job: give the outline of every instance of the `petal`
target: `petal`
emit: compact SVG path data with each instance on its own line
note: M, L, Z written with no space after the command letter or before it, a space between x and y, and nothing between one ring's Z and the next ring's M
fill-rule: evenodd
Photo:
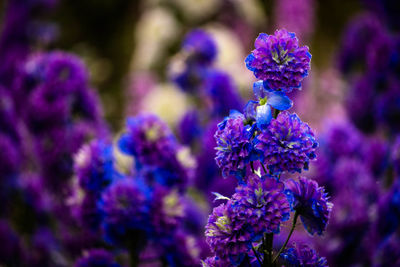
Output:
M121 151L122 152L126 154L133 154L133 153L131 149L132 145L131 139L129 135L130 134L124 133L126 134L122 134L118 141L118 146Z
M246 105L244 108L244 113L246 120L250 120L253 119L255 120L256 116L256 110L258 103L257 101L250 100Z
M261 99L265 97L267 92L264 88L263 82L264 81L260 80L256 82L254 82L253 87L253 91L257 99Z
M257 126L261 129L265 128L270 122L272 118L272 116L271 109L269 105L265 104L266 105L258 106L257 109L256 120Z
M272 106L274 108L278 110L286 110L292 107L293 106L293 102L291 101L289 97L288 98L284 92L274 91L276 92L269 92L267 98L268 98L267 103L268 104Z
M253 54L252 53L248 55L245 60L246 67L251 71L254 71L255 69L256 68L252 67L253 62L255 58Z

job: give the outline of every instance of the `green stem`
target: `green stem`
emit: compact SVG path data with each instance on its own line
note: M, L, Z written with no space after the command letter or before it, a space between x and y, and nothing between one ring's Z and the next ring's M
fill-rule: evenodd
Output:
M287 243L288 243L291 236L295 228L297 221L297 219L299 215L297 211L296 211L294 215L294 217L291 229L285 242L277 254L274 258L272 262L273 263L277 260L280 255L284 250L286 247Z
M273 243L273 234L271 233L267 234L265 234L263 239L264 251L264 265L262 266L272 266L272 261Z
M263 161L262 163L260 159L260 162L262 166L264 173L267 174L271 172L267 171L267 169L264 164Z
M252 250L256 257L258 262L259 262L259 263L261 267L262 263L261 259L260 259L258 254L253 245L250 246L252 246Z

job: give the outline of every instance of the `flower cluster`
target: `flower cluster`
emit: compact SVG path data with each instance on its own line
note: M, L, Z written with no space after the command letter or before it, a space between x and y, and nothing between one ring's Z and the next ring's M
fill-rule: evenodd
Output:
M212 65L215 63L217 54L217 45L210 34L200 29L196 29L188 33L182 45L182 59L176 64L181 66L172 72L172 80L184 91L198 98L204 105L198 107L199 109L208 108L202 111L212 117L219 117L224 116L228 113L230 109L237 109L242 107L242 100L235 85L229 75L223 71L217 69ZM225 97L229 94L229 98Z
M157 255L157 260L167 262L172 265L192 266L194 261L198 263L202 249L199 248L198 231L186 225L189 214L188 202L191 197L185 196L187 187L191 181L190 177L194 167L190 161L190 156L177 141L170 128L157 116L149 114L142 114L127 120L127 132L122 134L117 142L121 154L118 155L112 145L102 140L95 140L81 148L80 152L75 156L75 168L78 183L71 207L84 227L99 237L110 246L129 253L131 264L139 262L150 251ZM96 253L78 260L77 267L89 261L103 260L103 254ZM188 242L186 247L178 251L175 246L178 239L182 242ZM129 164L127 168L117 168L120 164ZM194 213L199 212L195 205L190 212ZM131 157L129 161L124 157Z
M294 105L286 93L300 86L302 80L308 73L311 55L306 47L299 48L296 36L284 30L278 30L272 37L262 33L256 40L256 48L246 59L246 65L261 80L253 84L253 90L256 100L250 100L244 109L244 114L234 110L218 125L215 135L217 153L215 159L224 177L234 176L240 182L231 198L216 193L216 200L226 200L226 203L214 208L206 226L206 240L215 256L203 260L203 266L237 266L243 264L258 264L262 266L273 266L279 260L279 256L273 257L273 235L279 234L281 224L290 219L290 211L294 212L292 227L286 241L278 253L285 262L285 266L326 266L326 259L318 257L313 249L303 246L298 249L292 248L284 250L296 226L297 218L300 217L306 230L312 235L316 232L319 236L325 231L333 205L322 187L318 186L317 182L304 177L283 182L279 179L288 173L301 172L308 169L310 161L316 158L315 151L318 145L313 130L296 115L285 111Z
M274 90L281 90L284 92L291 92L293 89L300 88L302 80L307 76L310 69L311 54L308 51L308 47L306 46L300 47L298 40L293 32L291 33L284 29L278 30L272 35L261 33L257 38L255 42L255 48L245 61L248 69L254 72L255 77L264 81L266 87L268 87Z
M377 127L383 127L390 131L395 133L399 132L399 121L400 107L398 103L400 97L399 92L400 81L398 78L399 60L400 48L398 38L389 31L383 22L374 13L368 13L353 19L344 35L343 41L340 50L339 62L341 71L351 79L351 87L348 91L348 96L346 100L346 107L353 123L364 132L373 133ZM361 71L358 66L362 66Z
M296 211L300 216L305 228L311 234L316 233L320 235L325 231L332 207L332 203L328 202L328 197L323 188L318 186L317 182L303 177L300 177L298 182L290 179L286 184L288 199L291 205L291 209Z
M314 249L310 248L307 244L302 244L298 245L294 244L294 246L289 248L279 256L283 259L284 266L307 266L324 267L328 266L326 259L323 257L319 257Z

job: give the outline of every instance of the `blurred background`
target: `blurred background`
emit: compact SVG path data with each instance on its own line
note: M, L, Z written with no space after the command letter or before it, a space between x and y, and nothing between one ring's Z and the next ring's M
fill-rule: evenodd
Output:
M218 43L219 54L216 65L232 74L242 93L248 92L252 85L249 81L252 75L244 69L244 57L252 50L255 37L261 32L271 33L278 28L284 27L298 35L302 44L308 44L313 55L313 74L333 67L342 32L352 16L366 9L364 1L350 0L339 4L335 1L300 1L300 3L280 1L206 0L194 1L166 0L126 1L122 0L110 1L61 1L53 12L46 14L46 20L54 23L56 33L52 42L44 44L49 48L57 48L78 54L86 63L90 71L92 83L100 94L107 120L115 130L123 126L123 119L130 108L129 87L137 73L150 73L157 84L168 83L168 67L172 59L179 51L183 37L192 29L201 27L212 33Z
M123 266L142 260L141 266L200 266L200 261L211 254L204 242L204 226L215 203L212 191L231 196L237 183L235 178L223 179L215 163L214 136L217 123L229 114L230 109L242 110L246 102L253 98L252 86L256 80L244 63L245 58L254 48L254 41L261 32L272 34L277 29L284 28L296 34L301 45L309 46L312 57L310 74L303 82L302 89L289 95L295 104L291 110L312 127L319 143L317 158L306 175L325 187L335 205L325 236L312 238L301 229L295 232L293 239L311 244L333 266L400 266L400 37L400 8L396 0L131 0L0 0L0 203L0 266L93 266L78 264L80 257L88 257L91 247L106 249ZM108 180L107 185L112 187L115 176L129 178L138 176L164 182L169 179L179 180L178 190L171 190L181 197L186 215L179 216L181 231L173 231L173 237L162 248L151 242L134 257L118 250L132 245L103 239L104 223L97 213L102 192L93 193L83 182L90 176ZM135 157L125 155L120 137L133 123L126 125L127 119L145 112L154 113L167 123L163 126L176 136L177 150L168 166L168 174L138 165ZM209 35L211 51L216 46L215 58L210 55L210 62L198 62L186 45L191 32L197 28ZM275 240L277 249L283 242L283 235ZM160 260L152 263L144 260L158 256ZM87 143L98 139L108 140L103 143ZM288 231L289 222L281 228L283 233ZM184 244L178 249L175 243Z

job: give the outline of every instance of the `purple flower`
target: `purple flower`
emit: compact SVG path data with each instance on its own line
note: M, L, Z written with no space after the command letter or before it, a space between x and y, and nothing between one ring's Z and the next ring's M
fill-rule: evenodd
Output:
M222 204L214 209L212 213L209 217L205 232L206 240L212 251L218 257L224 261L228 261L234 264L240 263L251 248L251 243L253 240L253 234L250 225L242 218L238 219L236 214L232 208L233 204L230 200L226 204Z
M345 103L346 109L349 116L354 125L361 130L368 133L374 131L377 123L375 119L375 104L376 100L375 98L376 94L374 86L375 82L370 76L365 76L357 78L353 85L346 98Z
M230 263L223 260L215 256L211 257L209 257L202 261L202 267L225 267L230 266Z
M111 253L103 249L91 249L87 251L86 251L82 254L85 254L77 260L74 266L77 267L116 267L121 266L115 262Z
M381 237L385 238L396 231L400 225L400 182L396 181L392 186L391 190L384 195L382 197L379 202L379 209L377 219L377 228L379 233Z
M189 110L180 120L177 128L178 134L179 137L181 142L186 145L189 145L195 141L201 134L202 128L201 130L200 119L200 115L198 111L194 110Z
M72 207L72 212L77 221L78 221L79 225L85 227L85 229L92 230L95 234L98 231L102 222L102 213L99 208L98 201L99 203L99 198L97 194L88 193L84 197L82 201L79 205Z
M244 125L245 118L242 114L236 111L231 111L230 115L224 119L221 123L218 124L218 129L215 134L215 137L217 145L216 149L217 151L215 160L218 166L222 169L222 173L224 177L231 175L235 175L239 177L243 176L246 165L250 158L251 143L250 140L251 135L250 132L250 127Z
M17 141L19 140L18 125L18 120L16 114L14 102L10 93L7 89L0 85L0 132L7 135L11 138Z
M147 190L138 180L133 180L133 178L123 178L110 185L110 187L102 194L102 198L100 204L100 209L103 214L103 225L105 232L105 239L110 243L118 245L122 243L124 246L124 241L129 241L133 233L137 233L137 240L147 231L149 230L149 198Z
M194 62L202 64L209 64L213 62L217 54L217 48L215 43L211 35L200 29L196 29L187 34L183 43L182 47L185 52L189 53L189 62Z
M171 237L174 230L176 230L182 221L185 214L184 211L183 201L182 197L177 190L171 190L162 186L158 186L153 189L152 195L151 208L150 215L151 213L151 222L157 236L162 237Z
M211 103L210 102L213 117L220 116L226 116L231 109L239 110L243 108L243 102L237 88L234 84L230 77L227 73L220 71L210 71L207 76L204 82L204 89Z
M360 132L350 123L341 123L339 124L334 124L329 127L326 135L325 140L328 152L330 157L332 161L335 161L342 157L346 156L350 157L355 156L361 154L361 150L362 144L364 140Z
M112 145L102 140L94 140L88 144L84 145L75 157L75 161L74 168L79 180L80 186L84 189L93 192L99 192L107 186L111 182L114 175L112 149Z
M255 148L261 152L263 156L262 161L266 164L271 172L276 173L287 171L291 173L295 172L299 172L303 169L307 170L309 165L309 161L315 159L315 150L318 145L319 144L315 141L314 134L311 129L306 123L302 122L297 115L284 111L279 114L277 118L272 120L266 129L260 132L255 141Z
M375 267L382 266L399 266L400 264L400 241L399 243L400 238L398 234L394 234L389 237L388 238L383 240L376 249L376 250L373 256L373 265L371 265Z
M0 244L2 244L0 248L0 263L5 264L11 266L17 266L22 264L23 256L21 242L19 237L14 230L6 220L0 219Z
M203 249L202 245L202 239L192 235L182 230L176 231L173 237L172 242L169 246L166 247L167 260L170 266L183 266L181 267L190 266L200 266L200 261L202 256L204 256Z
M323 187L319 187L315 181L303 177L299 177L299 181L290 180L286 182L286 193L292 210L296 211L300 217L306 230L312 235L316 232L319 236L325 231L333 205L329 200L329 198L325 192Z
M266 86L274 90L280 90L284 92L290 92L296 88L300 88L302 80L307 76L310 69L311 54L308 51L308 46L299 47L298 39L296 37L294 33L291 33L284 29L281 30L277 30L274 35L269 35L262 33L258 36L255 42L255 48L250 55L246 58L245 62L248 69L254 72L255 77L264 81Z
M75 55L59 51L52 52L36 54L29 58L25 64L24 68L25 74L38 83L36 84L46 84L52 87L57 87L57 91L61 93L71 93L82 88L87 87L88 81L88 75L86 67L80 59Z
M381 93L375 100L376 101L375 110L376 119L379 123L388 128L393 132L396 133L400 131L400 82L397 78L386 76L386 79L388 83L387 86L386 91Z
M389 163L390 152L389 149L389 145L385 140L381 138L374 137L367 140L365 147L362 152L363 152L362 158L365 159L366 164L371 172L375 177L379 177L386 169Z
M275 19L275 23L278 28L285 28L291 31L296 33L299 38L309 38L314 29L314 12L315 0L281 0L275 2L275 7L274 11Z
M19 149L19 145L14 142L9 136L4 134L0 132L0 152L1 150L0 157L0 178L6 177L10 175L14 174L17 172L22 160L21 157Z
M128 118L127 123L128 132L124 133L119 140L119 147L122 151L135 157L139 165L162 166L163 161L175 155L177 148L177 143L172 132L165 122L164 122L156 116L151 114L143 114L132 118Z
M346 157L341 157L336 164L333 171L333 184L335 192L339 193L345 191L367 195L371 198L371 201L375 201L376 196L379 191L379 187L377 184L364 159L362 161L358 159Z
M296 267L300 266L327 267L328 265L327 260L323 257L319 257L316 251L310 247L306 244L297 244L293 243L292 247L286 249L280 256L284 262L284 266L289 267Z
M207 76L208 72L207 68L200 64L188 64L183 71L172 75L171 79L176 83L179 88L184 91L190 93L196 93L200 92L204 85L204 81Z
M400 175L400 135L398 135L395 139L395 140L392 147L391 152L390 158L392 166L394 167L396 172L397 172L397 175Z
M290 213L290 209L288 201L284 192L284 183L277 181L276 177L268 176L260 177L253 173L250 177L246 177L246 184L240 185L237 187L236 192L232 197L232 208L237 220L242 220L246 222L251 226L254 233L258 238L262 237L264 233L279 233L280 229L280 223L289 219Z
M375 38L379 39L384 30L382 25L375 15L370 14L366 13L358 16L353 19L350 23L346 30L342 39L340 52L339 55L339 67L341 71L345 73L349 71L358 63L364 63L367 55L367 47Z

